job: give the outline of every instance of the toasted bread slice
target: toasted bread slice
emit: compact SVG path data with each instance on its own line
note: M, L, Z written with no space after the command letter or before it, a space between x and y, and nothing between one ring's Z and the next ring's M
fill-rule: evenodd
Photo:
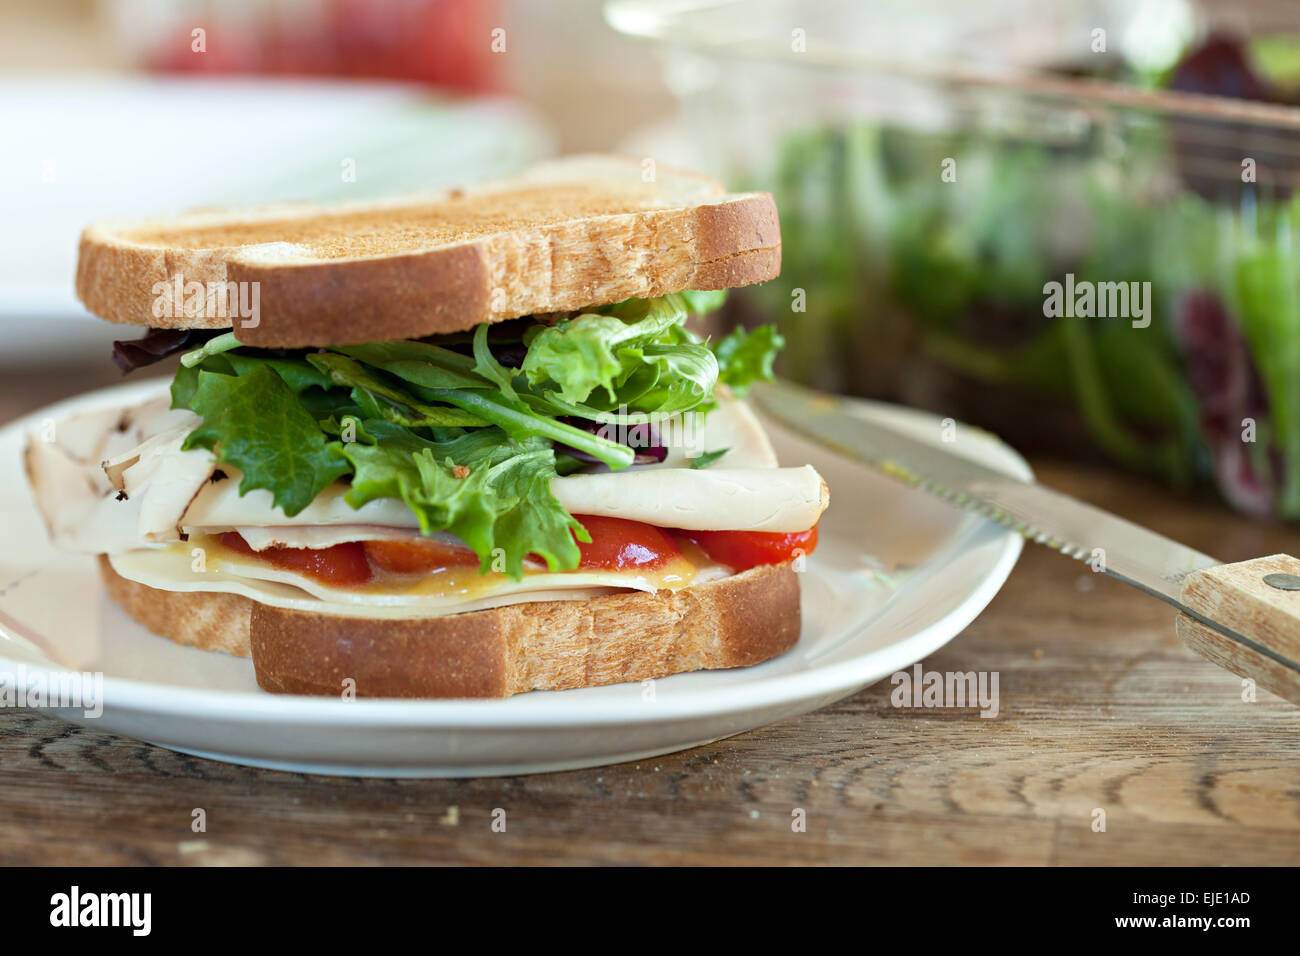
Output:
M801 631L799 582L791 564L758 567L711 583L675 591L620 593L586 600L535 602L443 617L390 620L336 616L276 608L230 593L161 591L119 576L102 555L98 561L110 595L138 623L181 644L252 657L259 686L271 692L340 696L349 677L358 696L421 698L503 697L535 689L557 690L664 677L678 672L752 665L792 648Z
M714 290L773 279L780 271L780 234L775 204L768 193L727 194L723 185L700 175L660 166L652 171L639 160L606 156L579 156L543 164L512 180L429 196L370 203L302 204L209 211L134 223L90 225L81 236L76 292L91 312L110 321L145 326L181 328L233 328L241 342L259 347L305 347L409 338L468 330L481 323L694 289ZM257 283L242 289L246 306L257 289L257 316L232 318L225 291L208 300L183 286L198 282L209 295L223 283Z

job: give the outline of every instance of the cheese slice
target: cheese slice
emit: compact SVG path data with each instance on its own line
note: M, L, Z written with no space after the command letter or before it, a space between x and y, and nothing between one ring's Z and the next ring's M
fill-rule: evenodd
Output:
M414 617L435 617L527 602L561 600L585 600L603 594L618 593L618 589L605 587L574 587L546 590L542 589L481 597L436 609L409 604L400 605L323 600L290 583L232 575L196 577L185 570L189 565L171 560L164 550L133 550L110 555L109 560L115 571L123 577L156 589L179 592L212 592L237 594L266 605L316 613L380 619L408 619Z
M557 573L541 570L529 571L517 582L500 573L480 574L476 567L454 568L439 573L407 577L385 576L360 587L336 588L301 573L276 567L259 558L224 548L215 537L201 536L163 548L133 549L108 556L111 564L119 575L147 586L170 591L214 591L239 594L275 606L329 613L382 617L431 617L530 601L579 600L617 591L675 589L728 577L733 572L693 550L655 570L585 570Z

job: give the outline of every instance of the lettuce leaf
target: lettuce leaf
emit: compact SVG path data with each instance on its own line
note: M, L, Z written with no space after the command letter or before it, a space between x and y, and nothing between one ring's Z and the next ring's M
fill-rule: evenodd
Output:
M265 364L244 375L227 375L200 370L189 405L204 421L185 439L184 449L205 448L212 450L221 461L238 468L243 474L238 490L242 495L255 488L271 491L274 503L291 517L309 505L323 489L350 470L337 442L331 442L285 381Z
M785 341L774 325L763 325L749 332L739 327L735 329L715 347L715 353L719 367L719 380L730 387L735 396L742 397L756 380L772 381L774 376L773 365L777 353L783 348Z
M408 427L465 427L487 425L486 421L459 408L431 406L420 402L403 389L387 383L359 363L343 355L323 353L307 356L310 365L324 374L329 383L345 385L353 389L353 399L363 408L368 407L385 420Z
M661 374L688 373L691 381L686 390L699 396L696 405L710 393L717 378L717 365L710 352L679 327L689 316L683 300L673 295L659 299L633 300L607 308L606 313L588 313L547 326L537 326L524 337L528 352L521 368L532 386L553 385L565 402L583 403L600 387L610 402L618 401L618 388L628 382L645 365L657 366ZM665 390L662 394L680 397L680 392ZM669 415L682 408L668 410L652 409Z
M693 315L703 316L722 307L727 298L729 290L724 289L720 290L698 291L695 290L685 291L676 294L683 300L688 311Z
M683 294L648 300L632 299L550 325L520 320L519 334L489 341L488 327L431 341L378 342L311 350L261 350L240 345L231 334L217 336L184 355L172 384L173 407L191 409L203 419L184 447L206 447L244 474L238 491L263 488L289 517L300 512L332 481L350 480L346 501L355 508L382 496L404 500L425 533L450 532L478 553L483 571L501 570L517 579L529 554L541 556L552 570L576 569L586 532L549 491L559 462L566 474L583 466L576 453L581 450L615 470L632 464L635 450L580 427L586 422L636 424L694 409L708 412L719 380L742 392L755 378L771 377L772 357L783 342L772 328L734 333L713 348L682 326L690 313L718 305L722 296L712 293ZM722 452L702 455L693 466L708 467Z
M654 387L641 393L635 401L640 406L653 408L656 414L672 416L693 409L709 400L719 377L719 365L714 353L705 345L693 341L668 344L652 343L642 349L642 360L658 368L659 374Z
M310 388L328 389L333 384L328 373L301 359L256 357L230 352L223 356L224 361L228 363L232 374L244 375L253 371L260 365L266 365L276 372L295 393L301 393ZM214 363L204 363L209 366Z
M556 476L554 454L548 442L535 438L517 442L498 429L482 429L449 441L431 442L388 422L373 421L363 423L369 443L355 442L344 445L343 452L355 470L346 501L356 508L375 498L392 497L405 501L419 520L423 534L449 531L470 546L481 557L481 571L502 570L516 580L522 576L523 561L530 554L540 555L552 570L575 569L581 556L573 536L590 541L581 525L569 515L550 491L549 481Z

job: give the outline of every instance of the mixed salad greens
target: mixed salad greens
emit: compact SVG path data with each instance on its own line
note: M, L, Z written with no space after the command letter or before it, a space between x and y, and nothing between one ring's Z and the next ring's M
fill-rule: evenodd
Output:
M577 542L591 540L578 521L562 507L549 489L552 477L602 465L614 470L666 457L654 424L687 412L705 413L715 406L719 384L739 396L757 379L769 378L781 338L771 327L735 332L713 344L685 328L686 319L719 307L726 293L685 292L656 299L630 300L548 323L528 318L477 327L472 333L285 352L244 347L231 332L214 335L183 354L171 388L172 406L197 412L203 422L187 437L184 448L207 448L242 474L238 493L264 488L287 516L298 514L335 480L350 483L344 499L354 508L380 497L401 498L418 518L422 533L451 532L477 552L485 573L501 555L506 573L518 580L528 555L540 556L552 571L573 570L580 563ZM120 343L115 354L125 369L152 361L167 350L192 344L204 333L156 332L137 343Z
M1182 485L1211 476L1231 502L1244 510L1300 518L1300 263L1295 250L1300 204L1289 185L1300 176L1300 134L1213 119L1189 120L1125 114L1117 123L1016 123L940 130L861 122L802 130L783 141L774 172L749 185L774 191L782 215L784 283L744 290L729 302L730 317L744 323L773 317L791 341L781 360L782 373L820 387L929 405L948 414L989 413L976 423L1025 438L1015 419L1034 416L1037 435L1048 429L1045 408L1076 416L1094 445L1116 461ZM1070 273L1080 282L1150 282L1152 323L1141 329L1124 320L1044 316L1044 284ZM1275 85L1245 76L1252 60L1221 37L1193 50L1160 82L1174 89L1287 100ZM807 312L791 314L790 287L805 289ZM1258 160L1258 181L1242 181L1242 155ZM948 157L956 157L955 183L939 178ZM974 396L966 408L953 406L954 395Z

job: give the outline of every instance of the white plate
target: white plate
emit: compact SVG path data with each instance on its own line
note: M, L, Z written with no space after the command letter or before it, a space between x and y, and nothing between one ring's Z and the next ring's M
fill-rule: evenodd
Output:
M997 593L1021 551L1021 538L772 427L772 436L784 462L813 462L830 485L832 505L820 524L821 543L802 578L805 627L793 650L757 667L677 675L653 683L653 695L636 683L560 692L532 692L504 700L454 701L343 700L266 694L257 690L250 661L177 646L136 626L104 595L91 559L52 550L35 515L19 461L23 433L73 410L139 402L159 388L149 383L104 390L58 405L0 430L0 519L7 531L0 542L0 671L17 674L18 668L102 671L104 710L98 719L60 709L58 715L93 728L220 760L303 772L385 776L481 776L571 769L639 759L689 748L818 709L926 657L964 629ZM1031 477L1024 459L989 435L960 427L953 448L1016 477ZM941 422L930 415L880 404L860 403L860 415L903 425L923 439L939 441Z
M0 328L7 343L0 364L18 366L38 357L98 356L122 330L91 319L75 298L73 286L79 232L90 222L173 213L187 208L292 200L360 199L456 185L507 175L554 151L549 134L529 108L504 98L450 99L413 84L235 77L33 76L0 79L0 202L7 228L0 230Z

